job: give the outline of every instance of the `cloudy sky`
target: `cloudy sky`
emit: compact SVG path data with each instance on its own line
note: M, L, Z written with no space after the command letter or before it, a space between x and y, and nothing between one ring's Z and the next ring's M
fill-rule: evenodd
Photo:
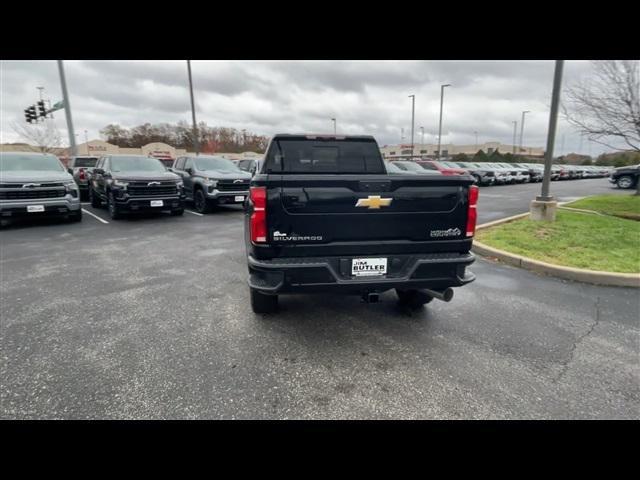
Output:
M425 143L437 142L440 84L453 84L445 90L442 143L475 144L475 130L480 142L491 141L512 144L514 119L520 122L522 110L532 111L526 115L524 145L545 147L554 61L192 61L192 69L198 121L206 121L208 125L233 127L267 135L291 132L333 132L332 117L336 117L339 134L373 134L381 145L400 143L402 127L409 143L411 123L411 94L415 94L415 143L421 141L420 126L425 128ZM90 139L100 138L99 130L111 122L130 127L145 123L174 122L191 119L186 61L65 61L65 68L75 129L83 142L85 129ZM24 122L24 109L39 99L38 86L44 86L45 97L55 102L62 99L56 61L0 61L0 123L1 143L21 141L10 125L14 122ZM578 152L597 155L606 149L579 136L561 119L556 142L556 154ZM566 61L564 84L588 78L592 67L585 61ZM63 111L55 112L54 121L66 140L67 134Z

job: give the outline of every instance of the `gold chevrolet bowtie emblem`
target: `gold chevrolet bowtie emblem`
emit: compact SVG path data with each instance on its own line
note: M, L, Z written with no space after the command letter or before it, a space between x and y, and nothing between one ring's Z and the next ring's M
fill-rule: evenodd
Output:
M356 207L367 207L370 209L379 209L383 206L388 206L392 203L392 198L382 198L379 196L370 196L366 199L362 198L357 200Z

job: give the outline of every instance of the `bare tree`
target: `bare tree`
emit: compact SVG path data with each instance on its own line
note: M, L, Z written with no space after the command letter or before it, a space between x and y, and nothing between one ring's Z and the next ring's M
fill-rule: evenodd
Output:
M23 125L15 122L11 123L11 128L24 140L31 145L34 151L39 151L45 153L51 153L62 146L62 138L60 133L53 122L47 121L43 123L34 125L28 124Z
M566 88L563 106L563 113L569 123L576 127L579 133L585 135L591 140L616 150L628 150L628 148L618 148L609 143L614 139L622 140L631 150L640 151L640 62L608 60L592 62L595 76L588 82L579 82Z

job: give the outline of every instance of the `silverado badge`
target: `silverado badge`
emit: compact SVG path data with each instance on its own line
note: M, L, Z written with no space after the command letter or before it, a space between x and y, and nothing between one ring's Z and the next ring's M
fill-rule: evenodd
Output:
M363 198L358 200L355 206L358 207L366 207L370 209L379 209L383 206L388 206L392 203L392 198L382 198L379 196L369 196L365 199Z

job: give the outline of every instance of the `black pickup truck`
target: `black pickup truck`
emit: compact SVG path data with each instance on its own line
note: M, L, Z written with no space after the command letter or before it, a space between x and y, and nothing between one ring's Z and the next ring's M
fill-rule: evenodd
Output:
M475 260L470 250L475 229L478 189L470 175L391 175L387 173L377 144L373 136L278 135L271 139L263 164L251 181L250 195L245 204L245 240L250 277L249 282L252 309L257 313L269 313L277 308L279 294L328 292L358 294L366 301L375 302L381 292L395 289L401 303L416 308L436 298L450 302L453 295L452 288L472 282L476 277L465 268Z

